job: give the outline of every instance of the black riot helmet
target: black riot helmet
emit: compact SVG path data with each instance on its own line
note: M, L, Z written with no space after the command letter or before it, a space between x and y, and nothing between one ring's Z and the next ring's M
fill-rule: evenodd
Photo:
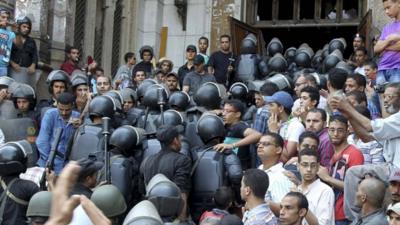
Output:
M22 16L22 17L16 19L16 22L18 25L19 28L22 24L27 24L29 27L29 33L28 31L26 35L29 35L31 31L32 27L32 22L30 18L26 16Z
M249 91L247 87L244 83L238 82L237 82L233 84L232 85L229 90L230 94L230 95L233 99L237 99L243 102L246 102L248 97Z
M291 47L287 49L286 50L284 54L285 59L288 61L293 61L295 55L297 50L295 47Z
M343 58L343 56L340 50L338 49L336 49L324 59L323 66L323 72L326 73L330 71L330 69L334 68Z
M281 74L276 74L271 77L270 77L265 81L270 82L275 84L278 86L279 90L284 91L291 92L293 88L293 82L291 78L289 76Z
M147 200L143 200L137 204L133 207L125 218L123 224L124 225L164 225L164 223L161 218L156 208L153 203Z
M68 87L69 83L70 85L70 80L68 75L65 71L61 70L53 70L48 76L46 82L48 85L49 90L48 88L50 94L53 94L53 83L56 81L60 81L64 83L65 84L65 88L67 91Z
M112 97L103 95L101 96L97 96L91 100L90 104L89 105L89 116L92 120L92 117L96 116L97 117L107 117L111 118L113 117L116 110L116 106L115 101Z
M183 115L179 112L175 110L171 109L169 109L163 113L164 121L164 125L177 126L181 127L182 126L184 125L184 119ZM155 122L157 126L158 127L162 126L162 119L161 114L156 120Z
M167 103L167 102L169 95L169 90L168 90L163 86L159 84L156 84L149 86L145 93L143 97L142 104L145 106L150 108L151 109L159 109L159 102L160 98L159 93L163 94L162 95L161 98L166 101L163 103ZM161 92L159 91L160 89L161 91Z
M71 86L74 93L76 89L79 85L88 85L88 79L84 72L76 69L76 70L73 71L71 75Z
M116 111L121 113L122 109L124 103L123 98L120 92L116 90L111 90L103 94L103 95L112 97L114 100L115 105L116 107Z
M313 57L311 63L311 67L316 69L318 68L322 65L323 59L323 52L321 49L317 51Z
M240 48L240 53L243 54L256 54L257 52L257 39L255 35L251 33L250 33L242 40Z
M156 207L161 217L177 217L179 214L183 206L183 201L181 197L181 192L178 186L167 178L164 174L156 174L149 182L146 188L146 198L153 203Z
M137 102L137 96L136 91L132 90L134 89L129 88L125 88L121 90L120 93L122 97L124 102L127 101L131 101L135 103Z
M201 85L201 86L197 91L194 96L194 100L197 105L198 106L203 107L209 110L218 109L220 108L221 102L223 98L224 98L226 94L226 90L225 87L219 84L212 82L208 82Z
M153 49L152 47L148 45L145 45L141 47L139 51L141 59L143 59L143 53L147 51L148 52L150 52L152 57L154 56Z
M180 91L174 91L170 96L168 102L169 107L179 111L185 111L190 104L190 97L186 92Z
M31 27L32 27L32 22L30 18L26 16L23 16L18 18L17 17L16 22L18 25L27 24Z
M21 83L18 83L12 91L12 97L14 104L15 108L18 108L17 103L17 99L19 98L23 98L28 100L30 104L29 105L29 110L34 110L36 103L36 95L34 89L29 85Z
M142 129L127 125L125 125L116 129L112 134L109 141L110 145L117 147L120 150L126 155L132 155L128 153L133 150L137 146L141 145L144 139L144 135L145 131Z
M28 167L34 166L35 162L37 159L37 154L33 150L31 144L25 140L14 142L9 142L5 144L0 147L0 176L17 175L20 173L24 173Z
M336 38L332 40L329 43L328 50L329 48L329 53L331 53L335 50L337 49L338 50L342 53L344 53L345 50L347 46L346 41L344 38Z
M273 56L277 53L283 53L283 46L281 42L278 38L275 37L268 43L267 48L267 52L268 56L272 57Z
M342 69L348 73L346 74L351 74L353 73L353 69L352 69L351 65L350 65L347 63L343 61L341 61L337 63L335 67L336 68Z
M158 84L156 83L158 82L153 79L145 79L139 86L137 90L137 96L139 101L142 101L143 96L144 98L145 93L150 86L154 84Z
M286 59L281 55L283 54L278 53L273 56L273 57L269 59L268 64L269 71L274 72L282 72L286 71L288 65Z
M204 143L208 143L214 139L218 138L222 141L225 136L225 129L223 121L221 118L213 114L208 113L204 113L201 117L197 123L196 128L198 134Z
M306 68L310 67L311 63L311 60L314 54L313 50L310 48L308 44L304 43L297 49L296 53L295 58L294 60L297 66L301 67Z

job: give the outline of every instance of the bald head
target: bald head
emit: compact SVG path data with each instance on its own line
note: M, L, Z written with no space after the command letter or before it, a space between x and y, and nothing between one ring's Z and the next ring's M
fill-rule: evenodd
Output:
M376 178L365 178L359 185L360 191L362 191L367 197L367 202L373 206L377 208L381 208L385 196L386 188L384 183L380 180Z

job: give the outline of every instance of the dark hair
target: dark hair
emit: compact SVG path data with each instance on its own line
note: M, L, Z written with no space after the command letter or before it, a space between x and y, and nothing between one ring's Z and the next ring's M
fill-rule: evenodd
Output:
M61 93L57 99L57 102L63 105L69 105L70 103L72 106L75 100L75 98L71 93L67 92L62 92L64 93Z
M355 49L355 52L360 51L361 51L365 54L363 55L367 55L367 49L364 47L359 47Z
M309 94L309 96L313 102L315 100L316 102L315 107L317 107L319 103L320 97L319 90L315 87L311 86L307 86L303 88L300 92L300 93L305 92Z
M73 49L74 51L74 49L79 51L80 53L80 51L77 47L69 45L67 45L65 49L65 53L70 54Z
M209 39L207 37L203 36L201 36L198 41L202 40L202 39L207 41L207 43L209 43Z
M347 128L348 125L348 121L344 116L340 115L332 115L330 119L329 124L331 124L333 122L338 122L342 123L346 125Z
M220 40L222 40L222 38L228 38L229 42L231 41L231 38L228 34L224 34L220 36Z
M310 110L309 110L307 114L311 112L314 113L319 113L321 116L322 121L326 122L327 120L327 115L325 110L318 108L314 108Z
M333 68L329 71L328 76L328 80L330 83L330 84L334 89L339 90L343 89L344 86L347 78L348 73L344 70L339 68Z
M301 75L299 77L303 76L308 82L312 82L316 87L317 85L317 81L314 75L312 74L316 72L314 71L309 69L305 69Z
M132 75L134 79L135 78L138 71L139 72L143 72L145 75L146 77L146 71L142 69L139 69L132 71Z
M228 208L233 201L234 199L233 192L231 188L226 186L220 186L216 191L214 195L214 202L217 208L220 209L224 210Z
M287 197L292 197L297 198L297 206L299 210L302 209L306 209L308 211L309 204L307 199L303 194L299 192L295 192L291 191L284 196Z
M271 96L275 93L279 91L279 87L274 83L270 82L265 82L260 88L260 94L264 96Z
M132 52L127 52L124 56L125 63L127 63L129 59L135 57L135 54Z
M367 105L367 97L365 93L366 92L359 91L355 90L357 91L352 91L346 94L346 96L354 96L355 99L358 104L362 103L360 102L365 102Z
M377 69L378 68L377 63L372 60L367 60L369 61L364 62L364 66L367 65L371 67L373 69Z
M249 186L254 196L260 199L264 199L269 186L269 178L266 172L262 170L258 169L247 169L243 174L243 181L244 185Z
M240 101L236 99L228 99L230 100L226 100L224 104L226 105L227 104L233 107L234 108L236 112L240 112L241 114L240 118L242 118L244 115L245 111L245 107L244 103L243 103Z
M300 164L302 156L314 156L317 160L318 164L320 161L320 160L318 152L315 150L310 148L306 148L302 150L298 153L298 161Z
M95 71L100 71L104 73L104 69L99 66L98 65L95 69Z
M371 120L371 114L368 108L363 106L357 106L355 107L354 107L357 112Z
M302 142L306 139L304 138L310 138L315 140L316 142L317 140L317 145L319 145L319 138L314 132L308 131L304 131L299 137L299 144L304 143Z
M98 76L96 79L96 83L98 79L102 77L103 77L107 78L108 81L111 85L111 78L110 77L105 75L100 75L102 76Z
M366 82L367 84L365 76L362 75L358 73L353 73L355 74L349 74L346 79L347 81L347 79L351 79L355 80L356 84L361 87L365 88L366 86Z
M283 148L284 146L284 141L282 137L277 133L272 132L268 132L264 135L262 136L269 136L274 138L274 141L277 146Z

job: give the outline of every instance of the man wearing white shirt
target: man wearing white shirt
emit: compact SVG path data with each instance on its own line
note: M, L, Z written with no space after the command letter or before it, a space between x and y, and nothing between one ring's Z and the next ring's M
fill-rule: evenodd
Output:
M299 153L299 169L302 179L301 183L297 189L306 196L309 204L309 210L305 218L302 223L302 225L316 224L323 225L335 225L334 212L334 203L335 205L334 193L331 187L330 187L324 183L318 178L317 173L319 168L319 164L318 153L314 149L310 149L306 148Z
M268 175L270 184L265 196L265 201L271 201L277 203L281 202L282 198L289 192L294 185L284 174L285 169L283 167L283 163L279 161L280 159L284 144L283 138L279 134L273 133L268 133L262 137L257 145L257 153L262 163L259 167L259 169L264 170Z

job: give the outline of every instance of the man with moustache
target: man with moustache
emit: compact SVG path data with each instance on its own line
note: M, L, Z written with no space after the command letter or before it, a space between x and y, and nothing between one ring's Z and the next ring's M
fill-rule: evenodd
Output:
M386 86L383 95L384 109L390 116L386 118L378 119L372 121L363 116L354 109L346 98L339 96L335 96L330 99L330 106L337 109L346 117L347 117L353 127L356 134L363 142L367 142L375 140L383 145L383 153L386 163L376 165L358 166L349 169L346 174L345 185L345 211L347 219L354 220L354 215L358 215L354 210L353 199L355 199L355 191L359 181L367 174L371 174L382 180L388 180L390 172L394 170L395 167L400 168L400 132L399 134L400 126L400 83L391 83Z

